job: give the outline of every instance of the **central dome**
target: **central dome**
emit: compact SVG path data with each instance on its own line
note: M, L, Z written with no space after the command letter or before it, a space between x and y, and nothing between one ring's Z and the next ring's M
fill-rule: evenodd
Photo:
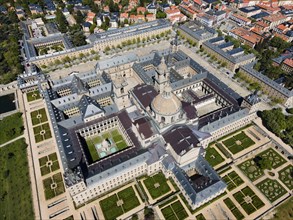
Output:
M173 115L177 113L181 110L181 101L170 91L172 90L168 85L165 89L164 93L157 95L152 102L151 106L153 111L161 115Z

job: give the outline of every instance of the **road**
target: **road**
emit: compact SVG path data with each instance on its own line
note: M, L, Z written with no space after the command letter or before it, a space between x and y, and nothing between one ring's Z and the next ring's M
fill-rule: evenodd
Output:
M243 97L244 97L252 93L245 88L244 88L240 85L235 82L230 78L223 73L222 73L217 69L216 69L212 66L199 55L195 53L195 49L191 49L184 46L181 46L180 49L189 56L201 65L207 70L211 73L213 74L228 86L233 90Z

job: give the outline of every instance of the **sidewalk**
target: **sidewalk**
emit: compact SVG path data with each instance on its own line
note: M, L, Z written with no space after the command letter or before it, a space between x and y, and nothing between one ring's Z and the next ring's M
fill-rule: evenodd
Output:
M24 138L24 134L21 135L9 141L4 143L5 144L0 145L0 148L5 146L9 144L14 142L15 141L19 139Z

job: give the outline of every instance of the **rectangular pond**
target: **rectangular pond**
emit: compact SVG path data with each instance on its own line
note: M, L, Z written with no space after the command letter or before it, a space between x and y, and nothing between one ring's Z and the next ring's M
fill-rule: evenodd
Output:
M0 114L6 113L11 111L16 110L15 98L15 94L13 93L9 94L3 96L0 96Z

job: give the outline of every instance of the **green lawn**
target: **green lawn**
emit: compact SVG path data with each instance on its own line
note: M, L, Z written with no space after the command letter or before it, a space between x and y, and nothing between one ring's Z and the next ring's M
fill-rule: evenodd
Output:
M292 220L293 212L293 197L292 197L278 207L275 210L276 213L274 215L272 219L275 220Z
M114 130L107 132L101 134L96 136L87 138L85 139L87 144L88 150L89 150L92 162L98 161L100 158L99 153L98 153L96 148L95 145L101 143L104 139L108 139L112 141L114 145L118 148L118 152L119 151L128 147L128 146L123 137L120 133L118 129L114 129Z
M0 144L2 144L19 136L23 134L24 126L23 127L22 113L16 113L9 116L5 117L1 120L0 121Z
M45 109L43 109L45 108L41 109L31 112L31 116L32 122L33 125L37 125L45 122L48 121L48 120Z
M105 219L110 220L115 219L125 213L140 205L138 198L137 198L132 186L129 187L107 198L100 201L100 205L104 215ZM122 203L118 206L117 202L121 202Z
M230 191L234 189L238 186L239 186L244 183L244 182L235 171L233 171L231 172L225 176L224 175L223 180L226 182L227 186L228 184L227 189Z
M164 174L160 172L153 176L149 177L143 181L143 182L152 198L153 199L154 199L158 198L167 193L171 190L168 184L167 185L167 180L164 175Z
M233 195L236 200L242 207L249 216L251 214L265 205L248 186L246 187L240 191L234 194Z
M186 211L179 200L162 209L161 210L162 213L165 219L168 220L172 219L177 220L182 220L187 218L188 216L187 212Z
M224 202L226 205L230 210L237 220L241 220L244 219L244 215L241 212L235 205L230 198L226 198L224 201Z
M206 153L205 158L209 163L212 167L214 167L219 164L223 162L224 160L224 158L220 155L216 149L212 147L208 147L206 150Z
M52 153L52 154L43 157L39 159L39 163L41 171L41 175L43 176L55 171L59 169L60 168L56 153Z
M17 219L21 220L34 219L34 215L31 191L31 185L29 171L28 167L27 152L27 146L23 138L3 147L0 150L0 213L0 219Z
M40 94L38 90L35 91L31 92L30 92L25 95L27 95L27 99L29 103L30 102L37 100L41 98Z
M54 174L54 175L43 180L44 191L46 200L52 199L53 198L65 192L65 188L64 187L62 175L61 173L56 173L58 174Z
M33 128L36 143L40 142L47 139L51 138L52 136L49 125L49 123L44 123L46 124L42 124Z
M293 190L293 166L291 165L288 166L279 171L279 179L291 190Z
M222 143L226 146L231 153L234 154L238 153L243 150L255 144L256 143L243 132L245 131L242 131L242 132L228 139L223 141Z
M274 202L275 201L281 197L288 192L286 191L277 180L266 179L256 185L263 194L268 198L270 202Z

